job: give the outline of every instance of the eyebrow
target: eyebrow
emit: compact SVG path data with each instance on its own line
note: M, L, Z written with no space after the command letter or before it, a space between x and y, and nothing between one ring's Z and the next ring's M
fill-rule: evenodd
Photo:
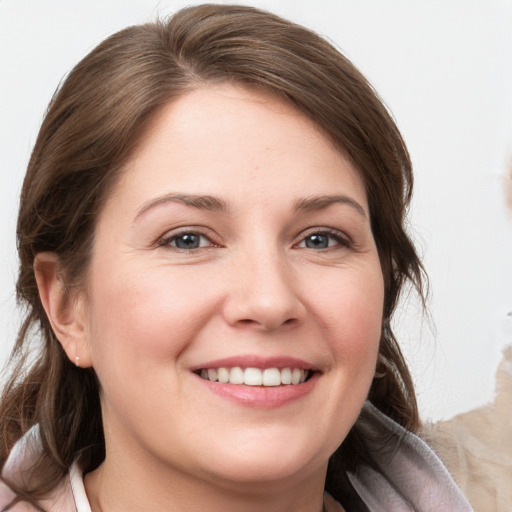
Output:
M207 195L180 194L172 193L168 193L153 199L143 204L135 216L134 221L136 221L147 212L161 205L168 203L179 203L199 209L209 211L227 212L229 209L228 204L224 201L216 197Z
M340 204L347 205L354 209L357 213L366 219L368 217L366 212L362 205L350 197L342 194L343 195L337 195L327 196L327 195L307 197L296 201L294 207L295 212L304 211L314 211L324 209L334 204Z
M143 204L135 216L134 222L149 211L161 205L168 203L179 203L199 209L208 211L225 212L229 212L229 207L227 203L221 199L213 196L205 195L182 194L168 193L153 199ZM350 206L362 217L367 218L366 211L358 202L346 195L336 195L330 196L324 195L322 196L313 196L300 199L295 202L293 208L296 213L302 211L314 211L327 208L333 204L341 204Z

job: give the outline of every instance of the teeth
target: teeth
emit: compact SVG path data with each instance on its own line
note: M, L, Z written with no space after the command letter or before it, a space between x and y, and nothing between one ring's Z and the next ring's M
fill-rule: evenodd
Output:
M226 368L222 368L222 367L217 370L217 377L218 381L222 383L226 383L229 382L230 378L230 373L228 369Z
M231 369L230 374L229 382L232 384L243 384L244 382L244 371L239 367L235 367Z
M292 372L290 368L286 368L282 370L281 371L281 380L282 384L287 385L291 384L292 382Z
M261 370L256 368L246 368L244 372L244 384L251 386L261 386L263 383L263 378Z
M299 384L301 380L302 374L301 370L297 369L293 369L292 374L292 384L295 384L293 385Z
M263 385L266 386L277 386L281 385L281 375L279 370L275 368L271 368L269 369L265 369L263 372Z
M305 382L310 372L306 370L295 368L283 368L285 369L272 368L262 369L251 367L243 369L240 367L227 368L223 367L215 369L201 369L200 376L204 379L214 382L236 384L240 385L273 387L283 385L297 385Z

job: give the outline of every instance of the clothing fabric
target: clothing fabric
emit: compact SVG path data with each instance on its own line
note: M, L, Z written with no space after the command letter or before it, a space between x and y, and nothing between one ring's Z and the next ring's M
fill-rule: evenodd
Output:
M483 512L510 512L512 508L512 346L504 348L503 357L496 374L496 390L494 402L456 416L447 420L426 424L422 433L442 460L476 511Z
M358 427L373 458L372 466L361 465L356 472L348 475L353 486L370 512L472 512L471 507L439 459L428 445L417 436L407 431L367 402L358 420ZM77 465L73 464L68 474L46 499L40 505L49 512L92 512L84 487L83 476ZM15 446L2 472L3 477L14 482L19 482L23 477L24 471L37 456L40 449L38 430L34 427ZM4 482L0 480L0 511L16 497L14 493ZM324 507L326 512L343 512L344 508L326 493ZM17 502L9 511L14 512L33 512L35 508L24 502Z
M355 473L347 474L350 481L370 512L469 512L473 510L441 461L434 452L424 441L414 434L409 432L367 402L358 420L358 426L372 459L372 466L360 465Z

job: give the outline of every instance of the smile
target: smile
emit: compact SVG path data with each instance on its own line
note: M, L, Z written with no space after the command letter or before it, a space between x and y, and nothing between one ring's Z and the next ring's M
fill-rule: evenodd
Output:
M208 380L212 382L226 383L238 385L254 386L275 387L283 385L298 385L304 383L310 376L312 372L309 370L297 368L268 368L262 369L254 367L241 368L241 367L221 367L215 368L201 369L198 373L202 379Z

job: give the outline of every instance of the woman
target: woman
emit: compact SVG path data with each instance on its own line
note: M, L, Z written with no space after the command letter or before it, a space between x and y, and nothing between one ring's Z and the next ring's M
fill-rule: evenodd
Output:
M205 5L180 11L167 22L131 27L109 38L75 67L52 101L34 149L23 188L18 226L21 267L17 292L29 309L13 355L18 362L3 397L1 409L3 483L1 504L5 510L229 510L236 511L471 510L436 456L413 434L419 423L412 383L389 323L401 290L409 280L422 294L422 266L402 225L413 187L410 160L396 126L368 83L348 61L317 35L268 13L246 7ZM41 332L40 356L28 359L33 328Z

